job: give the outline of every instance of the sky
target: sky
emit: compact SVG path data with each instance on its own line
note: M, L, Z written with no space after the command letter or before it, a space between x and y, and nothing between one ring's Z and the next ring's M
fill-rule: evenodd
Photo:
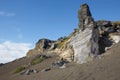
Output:
M47 38L52 40L56 40L60 37L69 35L73 30L73 29L78 27L78 19L77 17L78 13L78 9L79 9L81 4L86 3L89 5L92 15L93 16L95 20L107 20L116 21L120 20L120 0L0 0L0 63L5 63L21 57L25 56L29 49L30 49L34 48L35 44L39 39L43 38Z

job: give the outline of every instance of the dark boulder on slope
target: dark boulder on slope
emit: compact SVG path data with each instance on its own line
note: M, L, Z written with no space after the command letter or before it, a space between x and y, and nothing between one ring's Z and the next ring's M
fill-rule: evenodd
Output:
M50 48L54 42L54 41L47 39L41 39L36 43L36 47L35 48L37 49L46 50Z

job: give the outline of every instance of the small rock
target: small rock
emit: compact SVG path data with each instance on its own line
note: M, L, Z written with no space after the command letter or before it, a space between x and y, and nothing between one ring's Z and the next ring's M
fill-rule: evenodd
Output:
M105 29L106 32L111 33L115 32L115 29L110 27L109 27Z
M61 69L66 68L66 64L63 64L63 66L59 67Z
M67 61L63 60L59 61L56 61L52 63L52 68L59 68L63 66L67 63L69 63Z
M41 72L46 72L52 69L50 68L45 69L41 70Z
M30 75L31 70L29 69L23 74L28 75Z
M33 69L33 73L37 73L39 72L35 69Z
M104 26L108 26L107 27L112 25L113 24L109 21L105 21L101 24Z

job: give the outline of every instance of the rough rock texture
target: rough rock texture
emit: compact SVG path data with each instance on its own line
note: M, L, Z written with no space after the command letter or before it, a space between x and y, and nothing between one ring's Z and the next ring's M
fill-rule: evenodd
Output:
M54 50L57 46L56 42L48 39L40 39L36 44L35 48L30 50L29 51L27 54L28 57L33 55L42 54L45 52L49 51Z
M66 49L64 46L64 48L61 52L60 57L67 60L68 61L73 61L74 59L74 52L73 47L68 44L67 45Z
M91 53L95 54L94 55L94 57L98 57L96 56L99 55L99 31L98 26L94 23L92 31L91 44Z
M74 61L78 63L86 63L88 58L91 52L92 53L96 55L100 54L99 53L99 47L98 43L99 37L99 33L98 28L93 19L90 12L89 8L87 4L83 4L82 6L81 4L80 10L78 12L79 24L80 22L79 28L79 32L75 33L75 36L72 36L71 39L70 44L73 45L74 53Z
M54 41L46 39L40 39L36 44L36 45L35 49L39 49L43 52L45 50L49 50L47 49L51 50L49 49L55 49L56 48L56 44L55 46Z
M82 30L84 30L85 26L89 23L90 23L92 18L91 19L91 14L89 8L87 4L84 4L80 6L80 10L78 12L79 24L79 28Z
M89 8L87 4L82 4L78 14L79 18L79 28L74 30L68 37L61 37L56 41L54 41L46 39L40 39L36 44L35 48L31 50L27 53L27 56L33 56L31 57L24 57L5 64L1 63L0 64L0 80L120 80L120 30L120 21L116 22L107 21L103 20L98 21L94 21L91 15ZM91 59L94 59L92 58L90 53L94 54L95 60L93 61L83 65L79 65L73 62L69 63L67 62L73 60L78 63L85 63ZM39 59L43 61L39 64L33 65L34 61L37 62L35 61ZM57 55L50 56L45 55L48 53L50 54L57 53ZM14 71L17 70L21 72L15 74ZM101 59L97 58L96 57L101 54L103 54L99 57L101 57ZM58 60L58 54L61 58L61 60ZM23 70L19 69L19 67L21 67L25 69Z
M72 37L70 42L72 42L69 44L73 45L74 53L74 61L78 63L86 63L87 60L86 60L88 57L91 51L90 44L90 39L92 35L92 30L87 29L85 30L79 34L76 34L76 35Z
M47 52L50 50L52 50L52 51L56 49L58 49L59 53L60 53L59 55L60 57L65 59L69 61L70 61L74 60L75 62L82 63L86 63L90 53L92 53L96 55L100 54L99 53L99 44L98 46L99 33L98 28L94 20L91 15L91 13L87 4L83 4L82 6L81 4L80 10L78 12L79 24L80 24L78 29L74 29L76 30L68 37L58 39L55 43L55 41L53 41L46 39L42 39L38 41L34 49L29 51L28 54L29 55L36 53L35 54L39 53L38 54L42 53Z
M98 20L100 21L96 21L97 25L98 26L100 35L99 40L99 48L100 54L106 53L104 52L111 47L114 43L118 43L120 40L120 33L119 35L120 31L119 33L119 27L117 26L119 26L118 22L114 22L103 20Z
M65 59L69 61L74 61L78 63L85 63L90 60L97 57L99 55L105 53L106 50L110 48L113 44L118 43L120 40L120 22L113 22L104 20L94 21L94 20L91 13L88 5L86 4L82 4L84 5L81 5L79 10L78 13L79 24L78 25L79 27L75 29L74 30L69 36L65 37L59 37L57 41L53 41L48 39L40 39L36 44L35 48L30 50L27 54L28 57L31 56L39 54L52 54L54 53L60 56L60 58Z

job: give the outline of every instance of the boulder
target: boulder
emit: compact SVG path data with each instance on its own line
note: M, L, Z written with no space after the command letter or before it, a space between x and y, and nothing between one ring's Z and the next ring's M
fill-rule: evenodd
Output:
M51 70L51 68L48 68L41 70L41 72L46 72Z
M66 68L66 64L69 62L65 60L63 60L63 58L59 61L54 61L51 66L53 68Z
M60 67L58 68L62 69L66 68L66 64L64 64Z
M33 73L38 73L38 70L36 69L27 69L29 70L25 70L19 74L23 75L29 75Z
M108 27L112 26L112 22L110 21L102 20L98 20L100 21L96 21L98 27L99 26L103 26Z
M24 74L26 75L30 75L31 71L29 68L28 70L26 70Z
M120 42L120 34L116 34L113 33L109 34L110 39L115 43L116 43Z
M103 26L108 27L112 25L111 21L104 21L102 24Z
M37 69L33 69L33 73L38 73L38 70Z
M50 48L54 42L54 41L47 39L43 39L45 38L41 39L36 43L35 49L40 49L42 51L46 50Z

